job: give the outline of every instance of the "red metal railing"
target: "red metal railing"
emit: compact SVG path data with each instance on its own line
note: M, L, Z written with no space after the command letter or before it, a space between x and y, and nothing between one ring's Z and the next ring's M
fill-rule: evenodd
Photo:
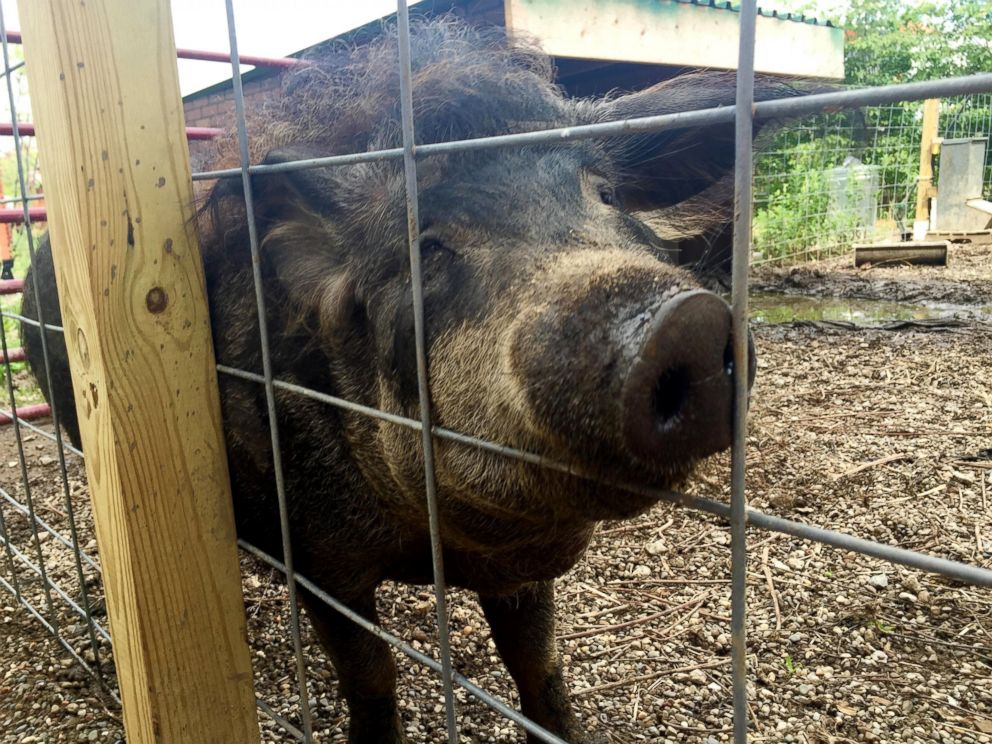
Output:
M20 208L0 208L0 224L7 224L14 223L19 224L24 222L24 210ZM28 209L29 217L32 222L44 222L47 218L47 210L43 207L32 207ZM0 290L0 294L4 293Z
M289 68L303 63L302 61L294 58L273 58L251 55L239 55L240 64L261 67ZM231 62L230 53L181 48L177 48L177 57L183 59L220 62ZM6 38L9 43L18 44L22 43L22 34L18 31L6 31Z
M225 131L219 128L205 127L186 127L187 140L208 140L220 135ZM33 136L35 133L35 125L30 122L19 122L17 125L17 131L20 136ZM13 134L14 128L12 123L6 122L0 122L0 136L9 136Z

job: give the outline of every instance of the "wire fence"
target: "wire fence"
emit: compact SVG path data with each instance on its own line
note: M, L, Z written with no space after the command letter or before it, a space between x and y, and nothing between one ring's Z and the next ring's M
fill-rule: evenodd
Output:
M833 256L849 251L854 243L905 240L913 231L919 176L919 153L922 136L923 105L919 102L904 102L813 116L784 128L756 159L754 263L788 263ZM988 138L992 132L992 95L942 98L938 134L940 138ZM984 175L984 193L992 193L992 148L987 148Z
M811 116L779 137L778 144L759 159L754 176L754 248L766 259L829 253L888 224L902 231L916 189L913 171L919 148L919 100L939 96L949 100L945 137L988 131L992 74L925 83L832 93L791 100L753 103L754 1L742 3L741 49L736 106L549 130L415 146L409 22L405 0L397 1L403 146L383 150L298 160L277 165L252 165L239 66L233 1L226 0L240 163L237 168L195 174L194 180L241 179L247 215L262 364L262 373L218 365L219 374L261 386L265 397L280 521L282 560L242 540L241 547L287 577L300 725L277 714L271 702L259 700L259 708L297 740L312 741L313 724L302 639L298 593L303 590L418 663L441 675L447 740L458 742L455 688L462 689L544 742L564 741L454 670L448 635L447 589L443 571L433 452L439 440L477 448L493 455L590 479L579 464L561 462L433 424L426 348L417 169L424 160L443 154L607 137L737 121L736 198L739 204L751 204L751 121L786 115ZM275 377L273 370L253 190L254 178L292 170L329 168L383 160L403 163L420 418L369 407ZM280 437L277 392L294 395L421 433L440 656L434 659L371 621L295 570L288 492ZM11 363L7 362L6 383L22 485L16 494L0 488L0 533L5 565L0 584L57 639L58 643L115 696L113 675L107 664L110 636L92 592L99 583L100 567L94 543L80 544L78 500L81 452L44 428L20 419ZM749 510L744 500L747 374L736 374L731 504L624 482L611 485L730 520L732 531L732 614L734 741L745 742L748 729L746 644L744 639L746 532L747 526L791 535L932 572L980 586L992 586L992 571ZM733 369L747 370L747 272L750 249L750 209L737 208L735 223ZM55 440L63 504L57 515L42 515L34 499L26 454L28 436ZM30 200L18 131L13 128L25 225L31 227ZM12 120L17 121L17 97L11 74L5 75ZM46 322L39 309L42 344L63 328ZM56 552L70 555L71 570L50 571ZM13 69L1 8L0 25L6 70ZM864 188L860 170L844 160L853 151L869 175ZM869 106L867 114L815 112ZM53 381L47 344L43 352L49 390ZM30 228L25 235L32 260L37 247ZM33 320L6 311L3 319L29 323ZM59 410L52 402L53 431L59 432ZM0 324L0 341L8 352L8 329ZM858 214L853 224L839 216ZM808 237L801 230L817 225Z

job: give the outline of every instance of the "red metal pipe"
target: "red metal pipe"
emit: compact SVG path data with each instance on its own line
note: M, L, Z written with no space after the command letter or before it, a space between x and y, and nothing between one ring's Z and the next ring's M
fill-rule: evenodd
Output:
M23 348L19 347L8 349L6 360L7 363L22 362L26 360L26 356ZM1 358L0 360L0 364L5 363Z
M35 133L35 128L33 123L20 122L17 127L18 134L26 136L33 136ZM0 125L0 135L9 136L13 134L13 125L8 122L2 122Z
M0 208L0 224L8 223L24 223L24 210L21 208ZM28 209L30 220L33 222L43 222L47 220L47 210L43 207L32 207Z
M0 295L5 295L18 294L23 291L24 281L21 279L14 279L10 280L0 280Z
M273 58L250 55L239 55L239 60L241 64L256 66L288 68L302 64L302 60L291 58ZM177 48L177 57L184 59L223 62L231 62L229 53L188 49L184 48ZM17 31L6 31L7 42L14 44L22 44L22 34Z
M204 127L188 127L186 129L186 135L188 140L210 140L224 133L225 130L220 128Z
M249 55L239 55L239 63L246 65L265 67L290 68L302 64L302 60L291 58L272 58ZM228 53L177 48L177 57L183 59L231 63L231 58Z
M199 127L186 127L187 140L208 140L220 135L225 131L221 128ZM24 136L31 136L35 135L35 125L30 122L19 122L17 126L18 134ZM13 124L8 122L0 122L0 136L9 136L13 134Z
M16 412L17 418L25 420L33 420L46 417L52 413L49 404L42 403L33 405L19 406ZM10 424L12 421L9 410L5 411L0 411L0 425Z

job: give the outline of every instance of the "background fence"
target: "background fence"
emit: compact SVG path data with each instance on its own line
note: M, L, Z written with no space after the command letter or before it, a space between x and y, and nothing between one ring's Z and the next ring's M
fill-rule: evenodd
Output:
M788 263L830 256L849 251L854 243L903 239L913 231L919 175L919 151L922 134L923 102L903 102L851 111L816 115L785 127L756 159L755 192L754 263ZM989 137L992 132L992 96L983 94L940 100L939 136L943 139ZM992 193L992 148L986 149L985 194Z
M785 260L842 250L851 240L905 229L914 200L919 137L919 104L907 103L868 108L867 113L818 115L785 131L758 162L755 179L754 247L765 260ZM101 600L92 596L101 572L93 539L80 539L79 521L88 519L88 508L81 499L80 452L60 441L57 458L64 508L42 515L32 497L32 479L25 450L38 437L56 439L50 431L15 416L20 399L12 381L25 372L7 362L6 380L22 488L18 494L0 490L0 534L6 561L0 584L56 637L66 651L117 695L113 679L105 664L109 640ZM746 524L802 537L982 585L992 585L992 572L743 509L743 421L736 426L734 506L685 494L657 493L653 495L723 518L734 517L734 552L735 738L746 738L745 676L743 626L743 531ZM458 686L547 741L559 741L453 670L446 632L445 586L439 571L436 586L440 660L429 657L409 643L370 623L293 571L286 519L286 495L280 492L286 560L280 561L247 544L241 546L293 581L289 581L298 717L296 723L276 714L267 700L258 705L292 735L307 741L312 735L310 705L294 591L297 583L418 662L441 674L446 686L445 702L449 741L457 740L454 686ZM432 426L427 396L417 226L413 218L410 242L415 307L418 311L418 354L422 418L418 421L364 407L273 379L269 369L262 375L223 367L220 372L263 385L273 413L277 388L421 431L425 451L430 453L435 437L483 448L497 456L516 458L534 465L572 471L567 465ZM409 209L414 216L417 210L415 166L418 158L451 151L597 136L617 136L632 128L661 129L687 121L729 121L728 112L714 111L595 126L582 131L511 135L498 142L467 141L414 148L410 96L404 98L404 151L362 153L306 163L306 167L333 167L358 161L404 158ZM912 98L992 89L992 75L954 83L908 86L895 91L840 94L792 105L800 111L903 97ZM944 136L972 136L988 132L992 97L951 98L942 118ZM249 167L247 134L239 83L233 8L228 4L242 163L235 171L196 174L199 180L264 175L266 167ZM753 30L754 3L744 3L743 76L749 75L747 18ZM17 146L18 186L21 194L32 195L26 175L32 166ZM741 175L750 173L750 139L745 128L737 156ZM737 324L745 323L746 288L740 276L735 277ZM738 272L746 270L746 228L739 222ZM4 354L9 345L7 321L24 321L8 304L4 307ZM401 50L408 45L405 2L399 2ZM409 94L409 59L402 56L401 79ZM751 110L746 85L740 93L738 113ZM431 519L434 548L440 544L437 520ZM775 104L756 107L757 117L777 109ZM746 349L742 341L736 349L739 370ZM16 109L14 89L8 86L11 109ZM278 432L273 430L274 452L278 456ZM736 339L747 338L739 324ZM863 171L846 158L857 157ZM428 457L428 494L432 490ZM12 66L4 40L8 70Z

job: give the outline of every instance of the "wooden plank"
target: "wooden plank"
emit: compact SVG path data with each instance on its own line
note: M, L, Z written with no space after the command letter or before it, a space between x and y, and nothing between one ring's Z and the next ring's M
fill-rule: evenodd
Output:
M927 233L926 240L930 241L937 240L944 240L952 243L982 245L987 245L992 244L992 229L972 232L960 231L932 231Z
M736 69L740 13L715 5L656 0L650 2L626 0L505 0L505 17L508 29L535 36L546 53L560 57L670 65L691 68ZM840 80L844 78L844 29L763 16L757 19L756 70L768 73Z
M935 190L933 184L933 146L938 134L939 112L939 99L927 99L924 104L922 128L919 157L919 168L915 223L914 228L914 238L920 239L924 237L929 226L930 212L930 199L935 196Z
M258 742L258 733L216 378L201 258L191 220L191 181L168 0L19 0L33 109L38 125L58 285L95 519L128 742Z
M946 265L947 259L948 241L934 241L932 242L909 242L878 245L854 245L855 257L855 266L861 266L866 264L899 263L934 265Z

